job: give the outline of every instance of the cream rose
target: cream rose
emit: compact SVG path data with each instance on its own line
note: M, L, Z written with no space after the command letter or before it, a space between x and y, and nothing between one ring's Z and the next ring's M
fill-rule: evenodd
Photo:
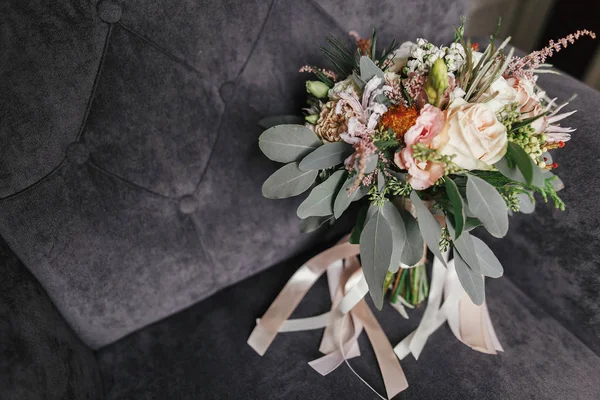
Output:
M515 102L517 98L517 91L509 84L505 78L499 77L485 92L484 96L492 96L497 93L494 98L490 100L486 103L494 112L498 112L505 106L510 103Z
M462 168L469 170L479 169L484 170L490 170L493 164L500 160L506 152L508 143L506 127L497 120L495 113L489 105L482 103L468 103L461 99L455 99L446 111L446 121L442 130L433 140L432 147L438 150L442 155L455 155L453 162Z
M534 97L534 88L535 84L529 80L525 79L520 79L512 77L505 80L515 91L516 93L515 101L519 104L519 111L528 103L530 99Z

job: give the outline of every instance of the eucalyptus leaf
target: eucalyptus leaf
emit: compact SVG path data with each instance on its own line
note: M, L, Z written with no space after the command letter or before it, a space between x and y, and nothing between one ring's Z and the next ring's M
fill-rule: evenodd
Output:
M530 214L534 212L535 208L535 199L534 199L532 194L530 193L518 193L517 196L519 203L519 212L526 214Z
M386 183L385 177L382 171L380 169L377 174L377 187L379 192L381 192L384 190Z
M410 195L410 199L415 207L417 215L417 220L422 237L432 252L445 266L446 264L440 251L439 244L441 236L441 227L439 223L431 213L430 211L420 198L415 190L413 190Z
M312 185L318 175L318 171L301 171L298 167L298 163L289 163L279 169L268 178L264 183L262 187L262 193L265 198L276 199L286 198L298 195L309 189Z
M318 229L326 223L335 219L331 216L316 217L312 216L302 220L301 223L301 233L309 233L314 231Z
M479 270L470 265L474 271L482 274L491 278L500 278L503 274L503 268L501 264L487 244L480 239L474 236L471 237L479 262Z
M555 191L559 191L564 189L564 184L560 178L551 172L547 170L541 172L544 179L545 180L549 180L549 181L552 185Z
M281 115L277 116L272 116L266 117L260 120L259 120L258 124L265 129L268 129L275 126L280 125L288 124L301 125L304 123L304 118L300 116L294 115Z
M389 201L386 201L381 209L382 214L387 221L392 231L393 249L391 260L388 270L392 272L396 272L400 265L402 256L406 241L406 232L404 222L399 211L394 204Z
M534 168L537 168L530 157L525 151L522 147L515 143L509 141L508 146L508 153L524 177L527 184L532 184L534 176Z
M465 217L464 203L461 195L456 184L453 180L448 177L444 178L446 192L451 203L453 208L454 223L454 227L456 232L456 237L460 237L461 233L463 232L466 216Z
M508 230L508 216L506 204L504 200L495 187L478 177L469 174L467 179L466 192L469 208L475 217L479 219L491 235L500 238L505 236Z
M319 147L309 154L304 157L300 163L299 168L304 171L325 169L339 165L353 152L352 146L344 142L335 142L333 143L326 143Z
M472 239L472 237L468 232L464 232L460 237L456 238L455 234L455 230L451 222L447 219L447 226L455 248L460 254L462 258L473 270L478 271L480 270L479 266L479 262Z
M335 218L339 218L352 202L360 199L367 194L366 190L362 187L357 188L350 192L349 193L349 189L353 186L356 178L353 176L347 178L347 179L336 196L333 207L334 213Z
M414 266L420 261L423 256L424 248L424 241L420 231L417 220L407 211L401 211L401 215L404 222L406 234L406 243L403 250L401 258L402 263L410 266Z
M299 206L297 210L297 216L302 219L312 216L325 216L333 214L333 202L334 196L346 171L340 170L332 174L327 180L313 188L309 195Z
M465 225L464 230L466 231L470 231L482 225L480 221L476 218L467 218L465 222Z
M393 246L392 231L386 219L379 209L368 221L363 230L360 237L360 253L363 272L369 287L369 291L377 308L381 309L383 305L383 284L388 271L392 256Z
M321 146L322 142L316 134L307 127L300 125L278 125L264 131L259 138L259 146L262 152L271 160L284 163L288 163L300 160L305 156Z
M351 244L360 244L360 237L366 221L368 206L366 203L364 206L360 208L357 214L356 222L354 228L351 233L349 240Z
M522 183L526 185L528 184L526 180L520 170L515 166L511 166L506 154L502 159L495 164L494 165L502 175L514 181Z
M366 164L364 172L365 174L369 174L373 172L376 169L377 165L378 158L377 154L372 154L374 155L369 156L366 162Z
M385 74L370 58L366 56L362 56L360 59L360 78L365 82L369 82L373 77L378 76L383 81L380 83L385 84Z
M469 267L461 257L459 253L455 253L454 260L455 269L459 280L466 293L467 293L471 300L476 305L482 305L485 299L485 294L484 281L482 276L480 273L476 272Z
M532 185L537 187L544 188L545 186L545 180L543 174L543 170L540 168L531 160L531 162L533 166L533 178Z

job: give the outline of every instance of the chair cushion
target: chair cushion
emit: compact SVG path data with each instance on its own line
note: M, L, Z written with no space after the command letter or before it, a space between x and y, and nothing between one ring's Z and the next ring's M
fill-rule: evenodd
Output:
M382 30L382 43L395 34L400 41L420 36L450 39L468 0L405 1L401 6L392 0L366 6L363 1L313 0L250 1L222 0L65 0L35 3L11 0L0 5L0 39L3 61L0 72L0 141L6 149L0 159L0 233L41 283L64 316L88 346L100 347L192 304L225 287L308 248L323 238L324 234L302 235L295 210L302 198L272 201L262 198L260 185L278 166L261 155L256 141L261 131L256 122L263 116L299 112L305 100L303 84L306 76L297 72L305 64L323 64L325 60L318 47L329 34L343 38L351 28L370 35L371 25L389 22Z
M59 400L72 399L99 400L103 398L103 390L99 367L93 352L78 338L62 318L41 286L0 237L0 399L5 400Z
M146 399L163 398L192 399L337 399L341 398L374 399L375 395L343 365L326 377L322 377L306 363L318 357L321 330L279 334L263 358L259 356L245 343L257 317L261 316L286 282L303 260L298 259L280 265L226 289L186 310L145 328L101 350L98 354L108 399ZM495 356L475 352L458 341L446 325L432 335L418 361L410 356L401 362L411 387L397 398L420 399L587 399L600 398L600 384L597 379L600 368L600 359L578 339L537 306L506 278L488 281L487 296L491 317L505 352ZM423 309L412 312L410 320L405 320L387 304L382 312L374 312L394 345L416 327ZM360 338L362 356L350 361L356 371L382 394L384 389L373 352L363 332ZM303 301L293 316L308 316L327 311L329 303L326 278L322 278Z

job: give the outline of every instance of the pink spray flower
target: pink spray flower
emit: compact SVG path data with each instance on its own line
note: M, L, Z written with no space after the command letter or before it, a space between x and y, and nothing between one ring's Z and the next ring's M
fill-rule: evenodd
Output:
M396 154L394 158L394 163L399 167L408 171L409 177L408 181L415 190L423 190L431 186L444 175L444 165L427 161L419 161L414 159L412 146L417 143L421 143L426 145L431 146L433 140L442 129L444 125L445 121L444 113L438 108L427 103L421 110L420 114L415 123L406 133L404 136L406 147Z

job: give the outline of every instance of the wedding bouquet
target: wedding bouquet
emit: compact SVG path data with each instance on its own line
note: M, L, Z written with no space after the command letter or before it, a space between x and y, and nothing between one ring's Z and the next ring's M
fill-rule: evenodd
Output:
M499 239L506 235L511 212L532 213L535 206L534 193L563 210L565 206L557 193L563 185L554 172L558 168L550 153L565 146L574 130L558 123L576 111L567 112L536 85L537 74L553 72L545 60L583 35L594 37L594 33L582 30L521 58L506 50L509 38L496 47L494 34L484 51L464 37L464 24L457 28L453 44L439 47L423 39L398 45L395 41L379 52L377 48L377 34L365 39L352 32L357 46L353 50L337 39L328 38L329 46L321 48L333 66L333 71L309 65L299 70L315 77L305 83L308 97L303 119L293 116L269 117L261 122L267 129L259 138L260 149L269 159L285 164L264 182L262 194L274 200L310 192L296 211L306 231L334 222L355 202L359 213L348 243L359 245L360 266L375 307L382 308L386 294L392 303L413 307L427 298L430 286L425 268L427 249L435 256L436 263L452 269L474 307L485 303L484 277L497 278L503 274L503 268L488 246L469 232L480 226Z

